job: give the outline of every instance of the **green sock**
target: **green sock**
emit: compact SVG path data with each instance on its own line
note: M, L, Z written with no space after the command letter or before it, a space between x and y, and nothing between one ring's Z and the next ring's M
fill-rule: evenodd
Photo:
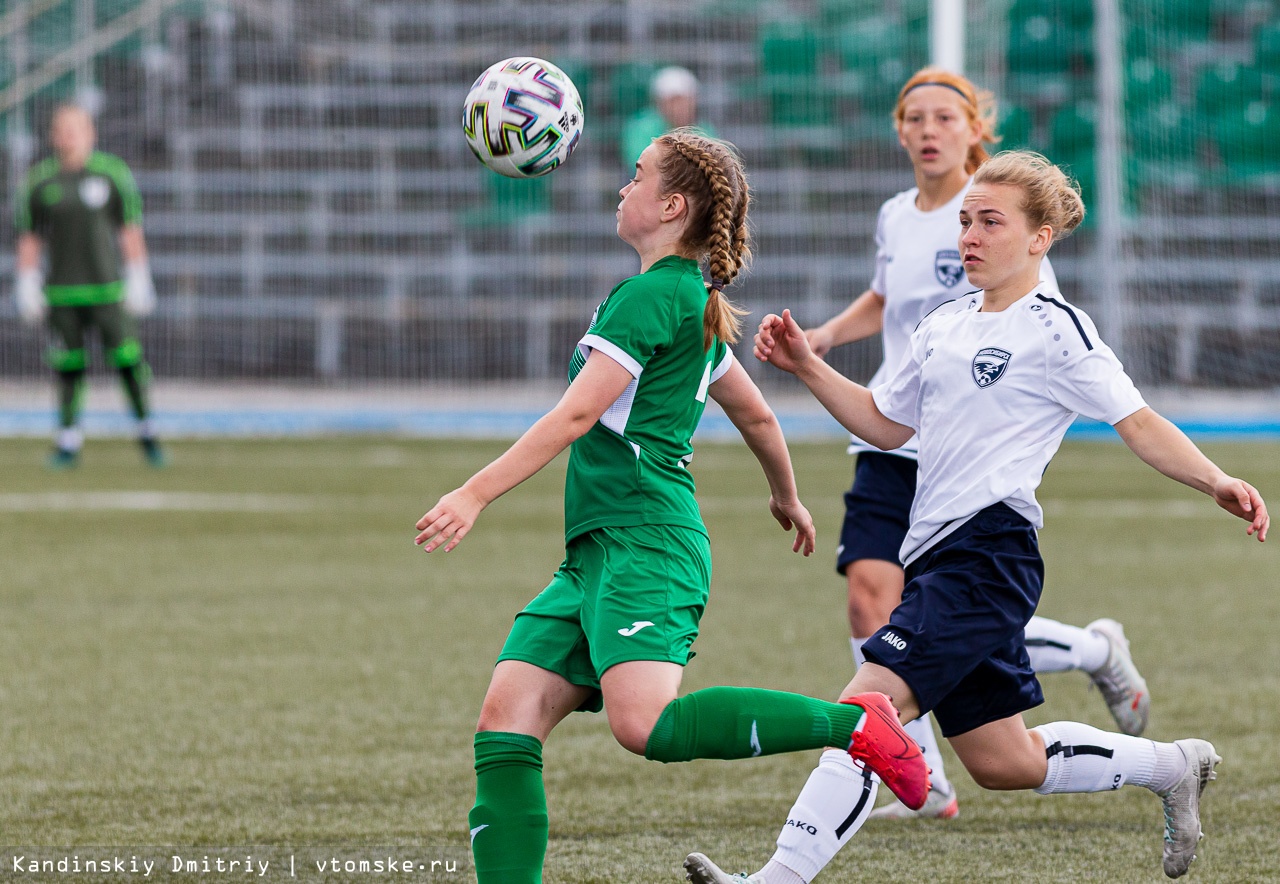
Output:
M59 418L60 427L74 427L78 422L83 403L85 383L85 369L76 369L56 372L57 380Z
M542 884L542 870L548 839L548 819L542 773L542 746L536 738L527 735L497 732L482 732L475 735L474 748L477 779L476 802L469 815L472 849L478 884Z
M645 751L646 758L663 762L686 761L698 758L733 759L834 746L845 747L862 716L861 707L824 701L797 694L753 688L713 687L688 694L673 701L664 709L649 738Z
M132 409L134 416L139 420L147 419L149 411L147 399L147 383L149 376L149 370L145 362L134 365L125 366L118 369L124 391Z

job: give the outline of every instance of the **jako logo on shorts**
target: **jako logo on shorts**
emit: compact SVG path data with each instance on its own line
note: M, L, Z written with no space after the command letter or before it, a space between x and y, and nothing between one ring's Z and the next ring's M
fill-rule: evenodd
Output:
M887 632L880 639L889 644L896 649L900 651L905 650L907 642L894 632Z

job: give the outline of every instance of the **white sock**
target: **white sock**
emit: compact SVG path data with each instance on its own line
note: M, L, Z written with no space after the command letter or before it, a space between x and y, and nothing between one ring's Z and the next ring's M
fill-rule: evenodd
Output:
M754 877L768 884L809 884L804 878L783 864L771 859L762 870L756 873Z
M1037 673L1060 672L1079 669L1090 673L1099 670L1106 662L1111 648L1105 637L1089 630L1037 616L1031 618L1025 629L1025 641L1033 669Z
M77 452L81 450L84 438L82 430L77 426L61 428L58 432L55 443L58 448L66 451Z
M914 739L920 747L926 763L931 770L931 788L943 793L948 793L952 790L945 772L943 760L935 730L931 713L927 713L903 726L906 733Z
M850 641L855 668L859 668L866 662L862 647L869 637L851 637Z
M819 764L812 772L791 810L777 840L778 848L768 864L757 874L770 884L791 884L784 873L789 872L800 877L807 884L826 866L838 851L861 828L874 806L879 780L842 750L828 749L823 754Z
M1166 789L1184 775L1187 763L1181 749L1173 743L1159 743L1143 738L1108 732L1077 722L1054 722L1034 729L1045 742L1048 766L1045 782L1034 790L1042 794L1117 790L1125 783L1157 791Z

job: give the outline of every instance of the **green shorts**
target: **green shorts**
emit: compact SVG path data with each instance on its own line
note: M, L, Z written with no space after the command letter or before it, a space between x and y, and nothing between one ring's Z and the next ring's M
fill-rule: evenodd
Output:
M597 528L573 539L566 548L566 558L547 587L518 614L498 660L519 660L559 674L573 684L596 689L594 695L579 708L584 711L601 710L600 675L618 663L641 660L687 664L708 597L711 574L710 548L707 536L693 529L669 526L640 526L623 528Z
M51 306L47 323L59 340L61 347L55 346L50 353L50 362L58 369L69 363L83 368L87 335L94 327L100 332L103 352L114 367L140 362L141 352L137 342L137 322L124 308L123 301L99 304L74 306L64 305Z

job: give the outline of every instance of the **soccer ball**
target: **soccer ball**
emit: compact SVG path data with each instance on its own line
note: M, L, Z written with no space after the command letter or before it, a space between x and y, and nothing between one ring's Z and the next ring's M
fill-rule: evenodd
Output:
M533 57L514 57L496 63L484 71L471 87L464 104L463 129L468 145L480 161L491 170L510 178L531 178L545 175L567 160L579 142L584 124L583 106L576 87L564 72L549 62Z

